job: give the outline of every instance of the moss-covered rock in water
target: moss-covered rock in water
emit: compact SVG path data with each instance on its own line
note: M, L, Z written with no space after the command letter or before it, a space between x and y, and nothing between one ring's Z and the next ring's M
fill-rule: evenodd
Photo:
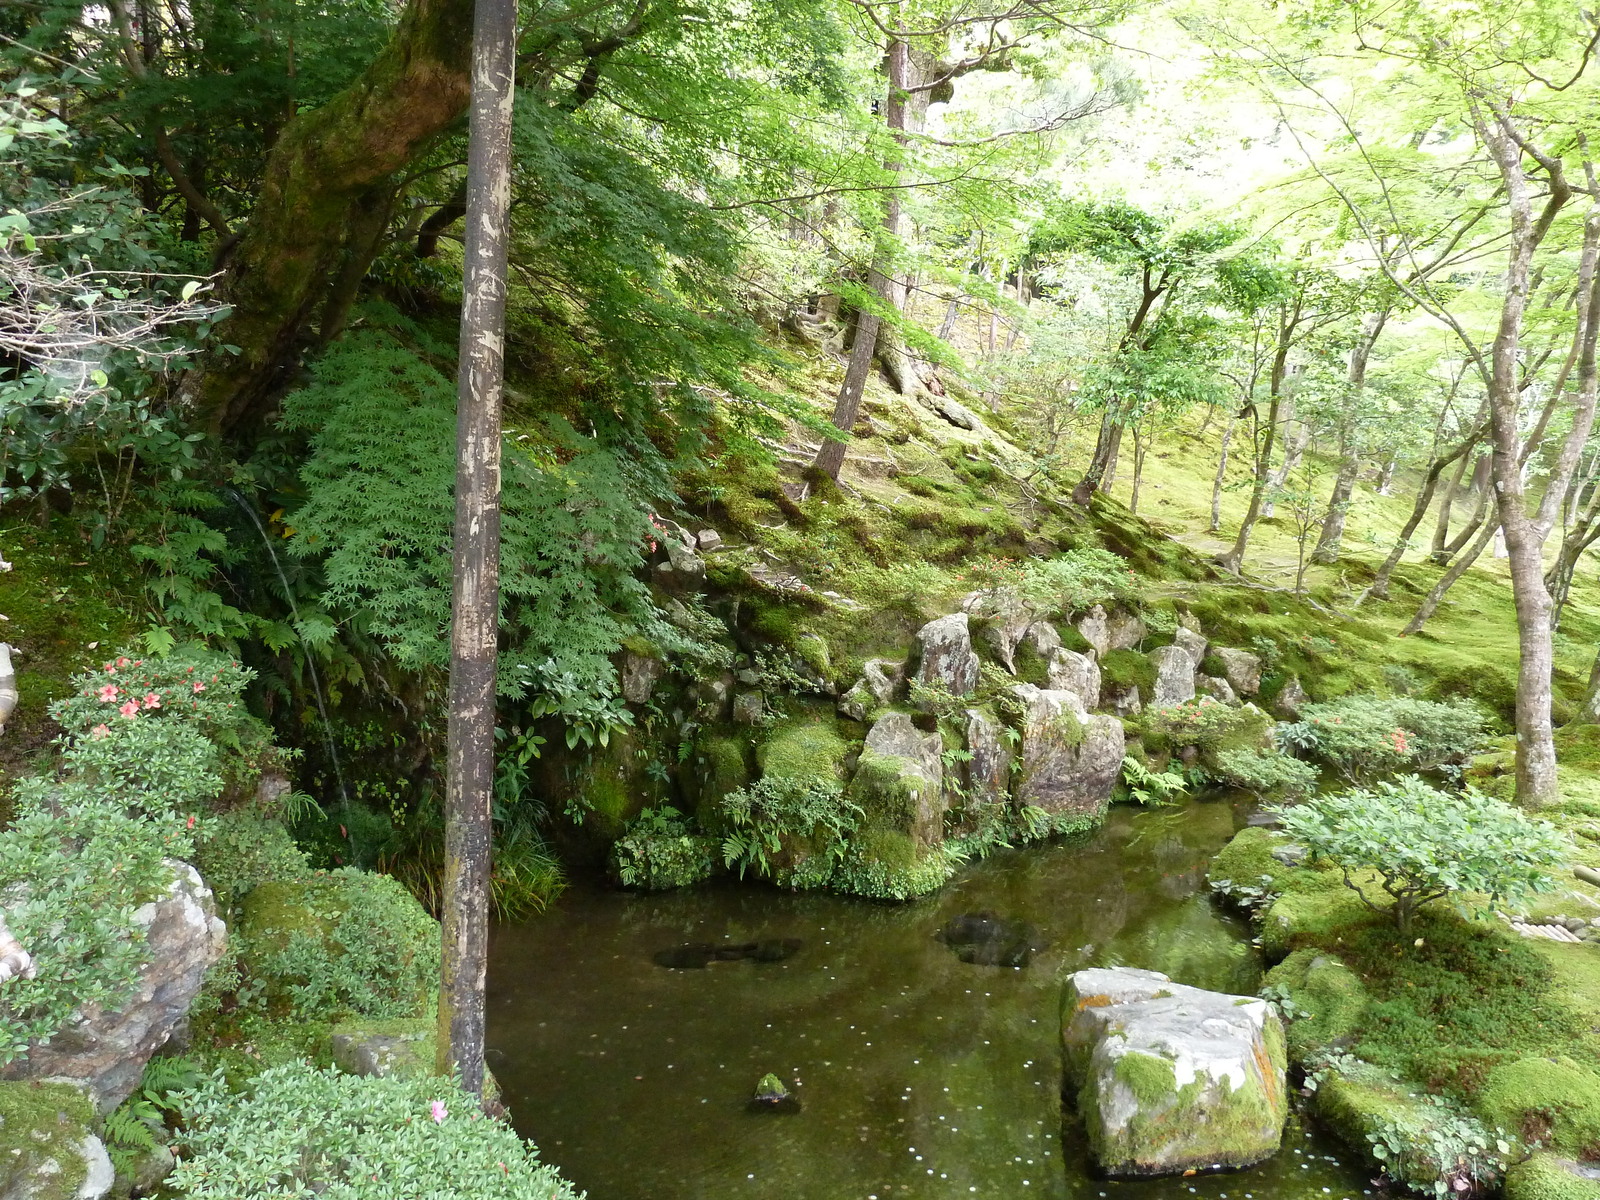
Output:
M284 1015L299 1021L325 1020L349 1013L378 1019L417 1016L430 1011L437 997L440 958L439 925L393 877L347 869L317 875L301 882L272 882L257 887L243 900L238 931L240 967L263 987L268 1005Z
M1069 978L1063 1005L1063 1038L1070 1094L1075 1095L1092 1154L1103 1171L1114 1176L1166 1175L1217 1167L1242 1167L1261 1161L1278 1151L1288 1110L1285 1081L1286 1057L1281 1024L1270 1006L1260 998L1228 995L1175 984L1161 973L1125 968L1097 968L1078 972Z
M925 845L906 833L892 829L862 829L852 838L827 882L836 891L875 899L900 901L935 892L949 879L960 860L943 845Z
M1298 1063L1321 1051L1345 1049L1360 1035L1370 997L1359 976L1336 957L1309 947L1295 952L1267 974L1265 982L1270 986L1289 989L1299 1014L1287 1029L1288 1043L1292 1058Z
M1331 866L1289 865L1301 855L1283 835L1263 827L1248 827L1238 833L1213 861L1207 876L1213 888L1254 910L1260 919L1262 949L1271 960L1282 959L1301 947L1334 944L1339 937L1380 919L1344 883L1341 871Z
M1600 1155L1600 1071L1567 1058L1528 1057L1493 1069L1478 1097L1476 1106L1488 1122L1513 1132L1528 1142L1573 1155Z
M753 778L748 755L748 739L721 732L711 731L702 734L696 741L688 770L680 772L684 792L700 828L712 833L723 832L719 806L728 794L748 785Z
M1551 1153L1539 1152L1507 1171L1504 1192L1505 1200L1600 1200L1600 1163L1582 1163Z
M1462 1190L1478 1196L1497 1187L1505 1167L1504 1151L1512 1148L1461 1109L1366 1062L1344 1060L1337 1070L1323 1071L1313 1101L1315 1114L1348 1145L1364 1153L1370 1164L1405 1185L1425 1194L1453 1194Z
M1019 804L1041 809L1052 818L1087 818L1097 821L1104 815L1120 773L1125 750L1124 727L1116 717L1088 714L1075 692L1045 690L1024 684L1011 689L1023 706L1022 735L1016 794Z
M890 712L875 722L845 794L848 801L861 809L861 830L900 833L924 848L942 841L945 800L941 737L936 733L921 733L906 713Z
M95 1117L94 1106L85 1093L70 1084L31 1082L0 1082L0 1196L22 1200L96 1200L110 1189L114 1175L105 1147L91 1131Z

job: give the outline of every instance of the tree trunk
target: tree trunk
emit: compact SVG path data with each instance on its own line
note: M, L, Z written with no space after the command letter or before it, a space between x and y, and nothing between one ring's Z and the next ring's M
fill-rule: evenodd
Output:
M1419 632L1434 613L1446 592L1473 565L1492 539L1497 528L1493 523L1485 523L1478 537L1466 551L1462 553L1434 585L1400 635L1407 636Z
M460 117L468 101L472 0L411 0L387 46L357 80L320 108L294 116L275 144L243 236L230 254L222 291L233 312L219 330L222 340L240 348L237 355L214 351L184 382L183 397L202 425L212 432L250 440L258 435L319 322L323 335L342 326L351 289L334 296L333 281L363 274L376 251L383 228L361 215L386 210L394 197L396 173L415 159L432 139Z
M459 348L456 507L453 546L453 591L443 907L443 967L440 1009L440 1050L466 1090L481 1096L484 1072L485 1003L499 600L501 414L517 0L477 0L473 39L465 272Z
M1361 465L1361 440L1359 434L1362 422L1361 407L1370 355L1388 317L1386 309L1373 314L1367 321L1350 357L1345 418L1341 426L1340 465L1317 543L1311 555L1313 563L1330 564L1338 562L1347 514Z
M1600 652L1598 652L1592 665L1585 696L1572 722L1576 724L1589 724L1600 723Z
M845 436L845 441L824 440L814 461L815 467L837 482L844 461L846 442L856 422L872 363L880 348L881 319L877 314L859 311L846 374L836 399L833 423ZM891 186L884 193L883 235L869 270L869 285L886 306L897 305L896 286L890 274L890 257L893 242L898 240L901 227L900 193ZM884 112L886 125L900 145L904 145L910 48L905 41L891 39L886 56L888 83ZM898 154L884 165L892 180L904 169L903 157Z
M1429 467L1411 514L1365 595L1356 602L1358 606L1368 596L1383 599L1387 599L1389 580L1409 545L1410 540L1425 516L1441 474L1450 463L1459 459L1464 463L1470 455L1471 449L1484 430L1481 424L1446 454L1436 457Z
M1139 499L1143 467L1148 446L1145 439L1141 435L1136 424L1131 430L1134 442L1134 468L1132 480L1132 487L1129 508L1130 512L1136 513Z
M1269 376L1269 409L1263 443L1260 447L1254 463L1254 479L1248 504L1232 547L1216 560L1222 568L1233 574L1241 573L1243 559L1254 524L1260 517L1269 476L1277 429L1282 411L1288 357L1294 331L1299 322L1300 302L1297 298L1292 310L1280 320L1276 346Z
M1449 558L1445 553L1454 500L1466 471L1469 455L1463 455L1455 471L1448 482L1440 501L1430 552L1429 559L1442 566Z
M1231 415L1222 435L1219 462L1213 481L1209 532L1217 532L1220 527L1220 506L1231 440L1239 419L1239 414L1236 410Z

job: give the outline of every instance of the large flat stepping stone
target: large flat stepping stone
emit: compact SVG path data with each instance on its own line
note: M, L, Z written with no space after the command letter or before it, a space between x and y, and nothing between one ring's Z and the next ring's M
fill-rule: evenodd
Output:
M1277 1015L1263 999L1207 991L1177 984L1158 972L1129 968L1095 968L1070 976L1062 1010L1069 1094L1075 1094L1092 1155L1110 1176L1150 1176L1249 1166L1278 1151L1288 1110L1283 1031Z

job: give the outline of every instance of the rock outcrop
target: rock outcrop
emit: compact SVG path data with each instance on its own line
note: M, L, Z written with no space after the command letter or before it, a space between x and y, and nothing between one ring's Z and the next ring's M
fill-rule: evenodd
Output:
M1019 804L1037 807L1055 817L1102 817L1119 774L1126 746L1121 721L1107 715L1089 715L1076 692L1048 690L1020 684L1012 689L1024 705L1020 766L1016 797Z
M1014 656L1016 648L1033 622L1036 615L1020 594L1007 588L972 593L963 602L963 611L985 622L980 637L1007 670L1015 672Z
M164 860L173 877L161 896L138 909L133 917L145 930L148 957L134 992L112 1012L95 1005L81 1010L72 1022L43 1045L36 1045L0 1073L5 1079L67 1081L84 1087L101 1114L114 1110L135 1088L151 1055L165 1044L188 1013L208 968L222 956L226 945L226 928L216 914L211 892L191 865L172 859Z
M972 648L968 615L964 611L939 618L923 626L917 636L919 659L915 681L925 686L941 688L956 696L965 696L975 688L979 677L979 660Z
M1167 707L1184 703L1194 698L1197 660L1187 648L1175 644L1154 650L1149 657L1156 670L1156 678L1149 704L1157 707Z
M1135 648L1148 633L1146 623L1139 615L1118 611L1107 618L1107 635L1108 647L1110 651Z
M938 733L922 733L905 712L889 712L873 724L847 793L875 828L897 830L910 836L919 846L930 846L942 841L945 804L943 780L942 741Z
M1173 645L1183 649L1190 657L1197 669L1206 656L1208 641L1198 630L1181 625L1175 633Z
M1206 991L1173 983L1161 973L1130 968L1099 968L1077 972L1069 978L1063 1009L1063 1036L1069 1086L1083 1120L1091 1150L1101 1169L1113 1176L1166 1175L1219 1167L1244 1167L1268 1158L1279 1149L1287 1110L1283 1030L1277 1016L1265 1000Z
M1208 696L1228 705L1238 705L1239 698L1229 681L1225 677L1196 674L1195 685L1197 694Z
M863 676L839 698L838 711L854 720L864 720L878 709L892 703L905 681L905 663L887 659L868 659L863 667Z
M1095 660L1089 656L1059 647L1049 657L1047 671L1047 685L1049 689L1071 691L1077 694L1087 709L1099 707L1101 690L1101 671Z
M1077 622L1076 628L1085 641L1093 648L1097 656L1104 656L1112 648L1109 622L1104 607L1097 604Z
M1210 652L1221 664L1225 678L1236 693L1242 697L1255 695L1260 689L1262 664L1260 656L1249 651L1224 647L1214 647Z
M966 747L970 756L965 765L967 800L973 804L1003 804L1008 798L1008 787L1012 758L1009 744L1002 738L1002 727L989 713L979 709L967 709L966 714Z

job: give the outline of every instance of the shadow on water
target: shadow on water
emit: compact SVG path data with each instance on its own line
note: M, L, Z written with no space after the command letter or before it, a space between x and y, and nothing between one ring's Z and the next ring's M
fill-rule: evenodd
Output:
M1370 1183L1319 1137L1295 1128L1277 1158L1245 1173L1139 1182L1098 1181L1089 1173L1080 1126L1061 1112L1058 1020L1062 977L1087 965L1149 966L1195 986L1254 992L1259 976L1244 927L1216 910L1205 896L1205 865L1245 818L1243 805L1215 798L1157 811L1114 810L1104 829L1083 844L1003 852L966 870L936 897L899 907L728 884L657 896L632 896L590 885L574 886L544 918L495 931L489 975L489 1057L520 1130L594 1200L731 1200L743 1196L826 1200L982 1196L1073 1198L1298 1200L1361 1196ZM965 963L937 934L955 917L976 911L1027 925L1036 946L1024 968ZM692 970L657 966L654 955L677 946L740 946L774 939L798 939L798 951L774 962L733 953ZM786 1118L745 1110L757 1081L770 1071L792 1085L804 1111Z

